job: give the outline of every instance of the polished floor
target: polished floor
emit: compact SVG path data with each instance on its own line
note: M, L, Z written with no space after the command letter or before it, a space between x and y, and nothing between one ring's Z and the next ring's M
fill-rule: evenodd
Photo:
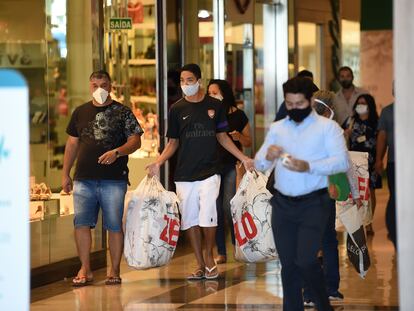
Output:
M95 272L95 283L90 286L74 289L70 286L70 279L32 290L31 311L61 311L74 310L78 311L163 310L177 309L190 310L282 310L281 303L282 296L279 264L275 261L264 264L242 264L231 260L226 264L219 266L221 272L219 280L186 282L185 277L195 265L195 260L188 249L181 249L168 266L144 271L136 271L123 264L122 269L123 284L119 286L105 286L103 281L105 276L105 270ZM340 243L341 286L340 290L345 296L344 300L333 304L335 310L352 310L356 311L375 310L398 310L398 295L396 259L392 244L386 238L386 231L384 221L385 204L387 199L386 189L377 192L378 205L374 219L374 236L369 238L369 248L372 265L365 279L361 279L346 258L343 235L339 233Z

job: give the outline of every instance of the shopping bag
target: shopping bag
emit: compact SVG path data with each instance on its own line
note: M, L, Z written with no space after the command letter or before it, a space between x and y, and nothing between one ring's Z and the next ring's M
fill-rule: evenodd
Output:
M171 260L175 251L178 239L180 224L178 206L178 198L175 193L166 191L156 176L151 178L146 176L141 182L131 196L128 206L126 218L124 249L124 254L128 265L136 269L145 269L165 265Z
M347 252L348 258L359 274L361 278L365 278L365 276L370 266L370 261L364 228L362 220L360 214L356 205L352 205L354 206L341 210L338 216L343 224L348 234L346 243L347 247Z
M362 207L358 211L361 218L364 226L372 223L372 212L370 200L369 183L368 158L368 153L364 152L360 152L350 151L349 154L351 161L351 165L350 170L347 174L348 178L354 178L357 185L360 196L362 203ZM336 201L336 212L337 216L344 210L348 209L354 205L354 201L351 193L349 190L348 198L344 201ZM340 230L343 226L338 216L337 218L336 225L336 229Z
M277 258L276 249L271 224L271 218L272 208L270 201L272 196L266 188L266 184L267 180L266 176L259 172L251 172L247 171L243 177L235 195L231 201L231 211L235 235L235 259L242 262L263 262L275 259Z

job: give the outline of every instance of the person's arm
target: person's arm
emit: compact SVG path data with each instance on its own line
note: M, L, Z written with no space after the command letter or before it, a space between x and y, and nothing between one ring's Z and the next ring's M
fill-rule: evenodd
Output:
M159 171L161 166L162 165L170 158L174 155L179 146L179 139L174 138L170 138L166 146L161 154L156 160L156 161L147 166L146 169L148 170L148 174L150 177L154 176L159 175Z
M70 176L70 172L78 153L79 139L78 137L70 136L69 136L67 140L65 148L63 164L62 181L62 187L64 192L68 193L72 191L73 185L72 180Z
M114 163L119 157L128 155L134 152L141 147L141 140L140 135L136 134L135 134L133 135L132 135L127 138L127 142L123 145L119 147L112 150L108 151L101 155L98 159L98 163L102 164L106 164L108 165Z
M242 162L246 169L247 170L251 171L254 167L254 161L242 153L232 141L229 137L226 132L217 132L216 135L218 142L229 152Z
M379 130L377 137L376 151L376 155L375 170L379 176L380 175L381 175L383 171L383 160L386 152L387 146L387 135L385 130Z
M243 147L247 147L245 148L251 147L252 143L252 142L250 134L250 127L248 122L244 128L243 128L242 132L234 131L229 133L229 134L232 138L235 141L239 141Z

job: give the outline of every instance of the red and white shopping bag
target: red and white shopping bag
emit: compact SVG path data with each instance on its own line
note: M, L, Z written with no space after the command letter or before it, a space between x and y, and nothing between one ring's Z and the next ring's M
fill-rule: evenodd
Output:
M270 201L272 195L266 188L267 177L259 172L246 172L240 183L239 187L235 195L231 201L231 210L235 235L235 259L242 262L263 262L272 260L277 258L277 254L271 224L271 218L272 208Z
M157 177L145 177L132 194L128 207L126 218L126 224L124 246L124 255L129 266L138 269L145 269L165 265L170 261L174 254L178 240L180 224L178 206L178 198L175 193L165 190Z

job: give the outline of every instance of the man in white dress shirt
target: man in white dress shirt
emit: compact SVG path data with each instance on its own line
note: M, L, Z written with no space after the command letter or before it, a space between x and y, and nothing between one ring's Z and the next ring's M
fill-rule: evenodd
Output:
M273 229L277 250L282 264L282 282L284 295L283 302L283 311L290 311L303 310L303 300L302 296L303 280L309 285L317 307L319 311L332 310L325 287L323 274L320 264L317 259L317 252L321 249L322 236L328 220L330 204L327 190L328 182L328 176L340 172L345 172L349 166L347 149L343 135L343 131L336 122L318 115L311 107L312 83L309 79L295 77L287 81L283 86L288 117L271 125L264 142L256 156L255 163L257 170L266 171L276 161L275 172L274 195L271 202L273 206Z

